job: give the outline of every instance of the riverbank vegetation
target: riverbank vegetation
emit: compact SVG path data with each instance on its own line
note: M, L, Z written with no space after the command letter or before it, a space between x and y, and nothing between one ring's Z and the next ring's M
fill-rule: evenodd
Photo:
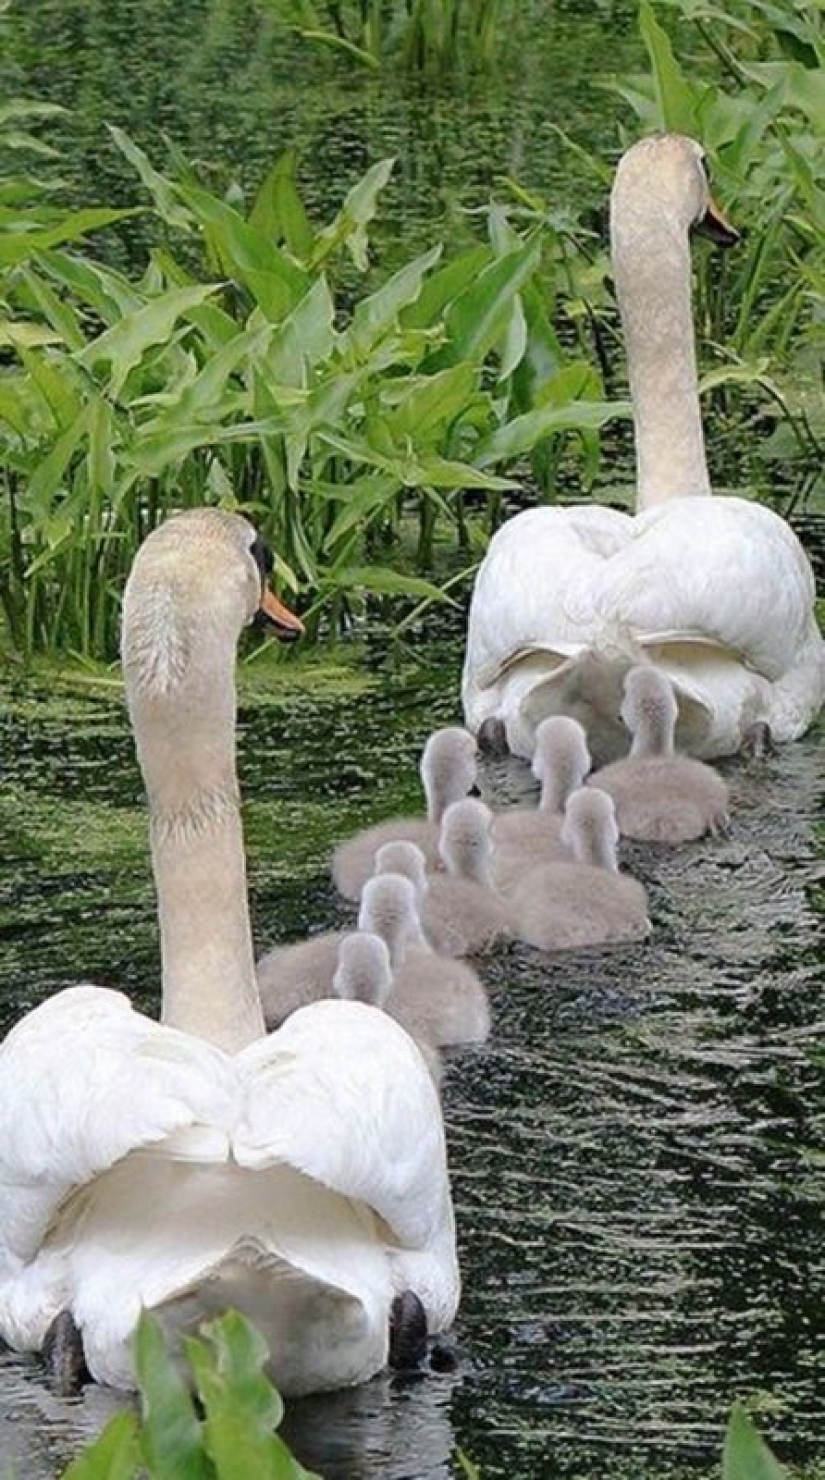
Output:
M604 237L576 196L580 179L607 195L611 165L566 138L571 186L564 202L503 177L471 240L439 242L388 270L376 256L374 228L394 165L384 158L365 171L332 217L320 222L306 206L292 154L280 155L252 198L216 189L172 147L162 166L116 127L109 134L136 177L131 209L68 208L48 133L58 111L43 103L8 105L0 116L0 145L10 168L0 189L0 434L3 440L0 527L0 597L10 646L23 657L45 650L107 660L116 654L120 592L135 549L150 528L174 508L210 499L246 509L278 552L278 580L306 612L311 634L348 625L374 596L415 603L459 598L467 588L489 533L525 482L532 497L621 495L631 476L622 356ZM742 0L723 11L703 0L653 7L643 0L638 21L650 64L646 74L603 83L605 106L622 118L617 145L658 126L692 132L706 144L719 197L746 240L724 259L697 250L698 322L715 485L753 491L787 514L821 501L825 419L820 398L825 276L822 43L813 6ZM105 233L128 228L137 213L153 244L140 274L110 264ZM680 61L669 36L677 15Z

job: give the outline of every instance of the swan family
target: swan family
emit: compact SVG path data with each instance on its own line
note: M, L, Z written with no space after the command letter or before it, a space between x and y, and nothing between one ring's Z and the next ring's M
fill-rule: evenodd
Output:
M264 618L284 640L300 635L301 623L268 589L271 559L244 517L208 507L175 514L145 539L123 595L122 659L128 708L146 791L161 943L161 1021L137 1013L123 993L85 984L58 993L19 1021L0 1050L0 1336L14 1348L47 1353L58 1376L68 1355L98 1382L133 1387L132 1336L142 1308L154 1311L174 1338L229 1304L249 1314L265 1334L275 1381L289 1395L361 1383L452 1324L461 1290L441 1102L442 1050L482 1044L492 1029L490 1002L478 969L463 958L513 946L553 952L643 939L651 929L646 890L618 865L621 835L670 845L727 828L728 788L703 759L732 753L756 733L787 741L806 729L825 697L825 650L814 619L811 569L789 527L765 507L709 492L690 317L689 231L703 227L733 237L712 204L698 144L669 135L635 144L620 161L612 197L612 249L633 394L638 474L636 514L589 506L535 509L511 519L493 539L473 591L463 683L465 722L431 734L420 760L426 815L384 821L336 847L331 868L339 893L359 906L351 928L276 947L254 960L235 754L235 650L244 627ZM477 742L494 734L530 763L541 790L538 807L497 810L477 795Z

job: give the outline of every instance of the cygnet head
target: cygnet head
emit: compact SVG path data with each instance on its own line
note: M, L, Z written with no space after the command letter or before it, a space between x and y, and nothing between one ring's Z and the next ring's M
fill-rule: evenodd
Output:
M267 582L273 558L251 524L240 515L205 506L174 515L152 532L138 549L124 593L122 628L122 658L127 691L160 698L191 680L195 685L202 679L206 658L234 661L234 649L242 628L257 619L267 624L285 641L301 635L303 623L270 592Z
M377 850L375 855L374 874L397 874L406 877L414 886L419 905L426 894L428 886L426 871L426 861L423 853L417 845L409 841L397 840L385 844Z
M619 833L613 798L597 787L583 787L573 792L567 801L562 829L562 840L571 851L577 863L618 871L618 851Z
M436 730L426 742L420 762L420 774L427 802L427 812L430 822L439 827L445 809L453 802L465 797L476 782L476 760L477 752L475 738L466 730L456 725Z
M632 735L631 755L636 756L666 756L673 754L675 729L678 713L678 705L672 685L666 675L652 665L632 667L625 679L621 718Z
M541 722L536 730L532 772L541 785L541 807L555 813L561 813L571 792L581 786L592 766L585 730L579 722L569 716L551 716Z
M641 233L653 222L662 221L686 235L692 229L708 236L720 245L733 245L740 236L722 216L711 195L704 150L698 142L683 135L668 133L645 138L634 144L622 157L617 168L611 199L611 227L614 233L627 227Z
M339 947L337 967L333 979L333 989L336 996L343 999L361 1002L378 1007L384 1007L389 997L393 982L389 951L384 940L375 934L358 931L345 936Z
M409 945L425 945L420 923L415 887L409 879L397 874L386 873L373 876L364 884L358 918L358 930L379 935L386 942L393 967L400 964Z
M439 851L449 874L468 879L486 886L491 886L493 849L492 834L492 812L482 801L468 796L460 801L452 803L446 810L442 820L439 838Z

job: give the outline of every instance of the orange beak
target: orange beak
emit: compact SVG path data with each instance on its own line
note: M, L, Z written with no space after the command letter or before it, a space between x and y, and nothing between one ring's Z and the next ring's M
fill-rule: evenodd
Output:
M694 230L699 234L708 238L720 246L729 247L738 243L741 239L740 233L727 221L713 199L710 197L705 213L695 225Z
M260 605L255 618L256 624L268 629L281 641L293 641L304 633L304 626L299 617L286 607L268 587L264 586Z

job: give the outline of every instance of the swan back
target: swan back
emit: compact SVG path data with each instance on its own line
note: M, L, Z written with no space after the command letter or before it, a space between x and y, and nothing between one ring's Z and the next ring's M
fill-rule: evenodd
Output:
M382 937L366 932L360 931L348 934L341 940L338 953L338 963L333 979L333 993L342 999L358 1001L381 1008L385 1006L392 989L392 971L388 947Z
M453 802L465 797L476 781L476 743L470 732L457 725L436 730L427 740L422 754L419 768L427 803L427 812L430 822L438 826L447 807Z
M631 755L641 757L662 757L673 755L678 705L673 687L665 673L651 665L634 666L626 676L620 716L632 735Z
M571 792L581 786L591 767L591 760L584 728L578 721L568 716L556 715L543 720L537 727L532 765L533 774L541 786L540 808L561 813Z
M608 793L595 787L582 787L573 792L567 801L561 837L577 863L617 872L619 832L613 799Z

